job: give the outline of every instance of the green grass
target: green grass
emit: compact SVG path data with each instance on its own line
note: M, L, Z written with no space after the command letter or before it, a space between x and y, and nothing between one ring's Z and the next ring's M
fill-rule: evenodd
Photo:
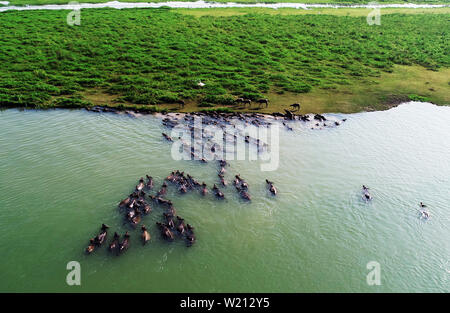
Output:
M291 8L281 8L276 10L269 8L207 8L203 9L177 9L177 12L198 17L205 16L228 16L252 14L288 15L304 15L319 14L343 16L351 16L366 17L372 9L366 8L341 8L337 9L329 8L318 8L306 10ZM404 8L384 8L380 9L381 15L394 14L450 14L450 7L446 7L442 8L426 8L422 9Z
M448 69L450 62L449 18L447 14L400 14L382 15L382 26L369 26L364 17L322 15L283 15L255 14L224 16L193 16L166 9L97 9L81 11L81 26L68 26L66 22L67 11L13 11L0 13L0 107L78 107L99 105L155 111L178 108L176 102L183 99L187 104L183 110L218 109L226 106L228 110L235 110L231 100L239 95L253 99L267 96L271 101L270 111L281 109L289 100L299 98L311 103L311 111L359 111L364 109L379 108L382 103L392 102L386 94L398 97L413 95L424 97L440 104L448 103L449 88ZM422 84L413 90L394 74L406 65L418 70L409 73L414 81ZM367 94L366 87L375 95L369 99L359 96L358 91ZM338 96L345 90L343 97L348 102L340 104ZM425 78L437 86L425 85ZM318 97L317 106L310 97ZM204 87L197 86L199 81L206 83ZM429 80L428 73L434 74Z
M373 0L265 0L261 1L255 0L213 0L212 2L225 2L248 3L310 3L333 4L367 4ZM10 0L10 5L32 5L55 4L66 4L70 2L69 0ZM399 0L378 0L377 2L381 4L386 3L405 3L428 4L445 4L450 3L450 0L415 0L411 1ZM196 1L194 0L121 0L121 2L158 2L181 1ZM79 0L76 2L83 3L104 3L112 0Z
M226 107L218 107L216 108L202 109L198 111L203 112L211 112L226 113L230 113L234 111L230 108Z
M299 102L302 104L302 112L336 112L349 113L363 111L386 110L402 102L412 101L425 101L440 104L450 104L450 68L441 69L437 71L428 70L422 66L410 65L394 65L391 73L387 72L382 73L380 76L346 85L342 85L335 89L315 88L311 92L303 94L294 94L286 93L282 94L274 93L269 94L268 97L271 101L270 108L264 112L282 111L287 108L289 104Z

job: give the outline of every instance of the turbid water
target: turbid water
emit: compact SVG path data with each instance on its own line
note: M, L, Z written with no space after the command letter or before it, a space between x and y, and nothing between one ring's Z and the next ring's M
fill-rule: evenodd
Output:
M102 221L121 234L130 227L122 224L122 215L117 209L116 204L130 192L139 177L152 174L158 187L172 169L181 169L210 184L216 181L217 164L173 160L170 156L171 145L163 140L161 119L153 116L134 118L128 116L63 110L41 111L0 110L0 263L0 291L42 291L227 292L450 292L450 160L450 108L423 103L408 103L387 111L335 116L348 119L341 126L322 130L312 130L294 125L294 132L280 131L280 167L274 172L261 172L258 161L232 161L226 176L229 180L236 172L248 180L253 199L251 203L240 201L230 185L225 191L226 201L217 201L211 195L204 199L197 193L180 196L171 188L169 194L179 214L196 227L197 243L188 249L182 241L170 243L162 241L154 225L161 217L162 209L155 206L154 211L142 221L151 228L152 242L144 247L139 241L139 230L131 231L131 247L120 257L110 256L105 247L88 256L83 253L89 238L96 234ZM81 263L81 286L66 285L67 263L73 260ZM372 260L381 265L381 286L369 286L366 281L367 265ZM432 217L428 220L420 219L417 209L420 200L428 204ZM274 181L279 190L277 198L267 194L264 178ZM374 199L366 204L361 198L361 184L370 186Z
M310 9L317 8L332 8L336 9L343 8L411 8L415 9L424 8L434 8L449 7L445 4L420 4L406 3L392 4L366 4L344 5L336 4L290 3L286 2L280 3L239 3L229 2L225 3L200 1L180 1L158 2L126 2L114 1L102 3L80 3L68 1L68 4L29 5L25 6L16 6L10 5L7 1L2 8L0 5L0 12L12 10L68 10L92 8L113 8L117 9L136 8L158 8L162 7L179 8L249 8L253 7L279 9L280 8Z

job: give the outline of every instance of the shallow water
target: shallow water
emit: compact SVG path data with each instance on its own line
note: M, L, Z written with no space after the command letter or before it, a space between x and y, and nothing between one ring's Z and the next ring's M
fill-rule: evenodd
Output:
M295 126L293 132L280 131L280 167L274 172L261 172L258 161L232 161L225 177L238 173L248 181L253 200L250 204L239 200L231 185L225 191L226 201L217 201L210 195L204 199L196 193L180 196L171 188L167 197L173 199L178 214L196 227L197 243L189 249L179 240L171 244L161 240L154 223L161 218L162 209L156 206L143 222L150 227L152 242L143 248L139 240L139 230L131 231L131 248L121 257L110 256L104 247L88 256L82 252L103 221L122 234L128 228L115 205L130 192L139 177L149 174L155 178L157 187L172 169L180 169L209 184L216 183L217 164L203 164L193 161L175 161L170 156L171 145L161 139L161 119L153 116L134 118L128 116L63 110L37 111L4 110L0 112L0 256L0 291L63 291L236 292L417 292L450 292L450 160L450 108L423 103L408 103L387 111L333 116L348 120L337 128L318 130ZM68 286L66 264L73 259L81 263L81 286ZM366 264L375 260L381 264L381 286L368 286ZM428 204L432 217L428 220L419 219L418 204L421 200ZM374 198L371 203L362 202L360 189L362 184L369 185ZM264 178L274 181L280 194L275 198L267 194Z
M409 3L403 4L372 4L350 5L326 4L280 3L255 3L251 4L241 3L235 3L231 2L225 3L198 1L181 1L159 2L137 2L139 3L112 1L104 3L86 3L39 5L15 6L9 6L6 2L4 7L0 7L0 12L11 10L69 10L91 8L113 8L117 9L134 8L158 8L162 7L179 8L236 8L257 7L277 9L282 8L311 9L309 8L333 8L337 9L342 8L434 8L447 7L450 5L440 4L413 4Z

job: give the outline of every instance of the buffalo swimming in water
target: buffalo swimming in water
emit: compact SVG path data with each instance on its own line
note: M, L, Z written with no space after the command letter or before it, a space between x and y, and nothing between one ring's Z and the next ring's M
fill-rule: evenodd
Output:
M122 253L128 249L129 245L129 240L130 236L128 232L129 231L127 231L124 236L124 238L122 242L120 243L119 244L117 252L118 255Z
M153 187L153 178L150 176L146 175L147 180L146 184L146 188L148 189L152 189Z
M421 201L419 205L421 209L419 211L421 215L420 218L427 219L429 219L431 216L430 212L426 209L427 207L427 205L426 205L422 202Z
M160 190L158 191L156 196L159 197L166 195L167 191L167 187L168 187L166 183L164 182Z
M123 200L119 203L119 207L127 206L131 203L133 195L132 193L130 196Z
M151 237L147 230L147 228L143 225L141 228L142 232L141 237L142 240L144 245L149 241L150 241Z
M97 235L94 239L94 243L98 246L102 245L106 239L107 235L107 229L110 227L102 223L100 234Z
M143 209L143 213L146 214L150 213L152 210L151 206L149 204L145 203L144 202Z
M272 195L276 195L277 194L277 190L273 184L273 182L272 182L267 179L266 178L266 182L268 186L269 190L272 194Z
M143 190L145 186L144 179L142 178L140 178L138 185L136 187L136 191L141 191Z
M175 224L173 220L174 215L170 212L171 213L163 213L163 217L164 216L166 221L166 225L172 230L176 229L175 228Z
M243 179L240 176L240 174L236 174L238 175L235 175L234 185L235 185L237 189L247 190L249 186L247 182Z
M365 201L369 201L372 200L372 197L369 191L369 188L364 185L363 184L362 191L363 195L362 196Z
M93 252L95 248L95 243L93 238L90 239L90 243L89 245L85 250L86 253L89 254Z
M224 175L219 173L218 176L222 186L225 187L227 186L227 183L224 178Z
M166 205L170 207L173 205L171 201L172 200L165 199L161 197L157 197L150 195L150 198L159 204Z
M194 227L193 227L189 224L187 224L186 227L186 233L185 231L187 246L189 247L193 245L195 243L196 239L194 232Z
M109 246L109 251L112 252L117 252L117 250L119 246L119 240L120 236L115 231L113 238L113 239Z
M214 184L212 190L215 192L215 196L220 199L224 199L225 197L223 193L224 192L221 192L219 188Z
M177 230L180 234L181 235L185 232L186 224L185 226L184 219L178 216L177 217L178 224L177 226Z
M240 196L245 200L250 201L251 199L251 197L247 191L242 190L240 193Z
M135 215L131 218L130 223L131 221L132 226L135 226L141 222L141 215L140 211L136 211Z
M171 241L175 240L174 239L174 236L172 232L166 225L159 222L156 222L156 225L160 228L161 234L162 235L164 239Z
M201 194L204 196L208 193L207 186L204 182L203 182L201 186L202 186L201 189Z

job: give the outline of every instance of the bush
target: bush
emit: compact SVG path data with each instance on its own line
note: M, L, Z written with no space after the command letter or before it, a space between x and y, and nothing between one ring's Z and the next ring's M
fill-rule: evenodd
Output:
M415 94L410 94L412 95L408 95L408 96L411 101L424 102L430 102L430 99L424 96L417 95Z

